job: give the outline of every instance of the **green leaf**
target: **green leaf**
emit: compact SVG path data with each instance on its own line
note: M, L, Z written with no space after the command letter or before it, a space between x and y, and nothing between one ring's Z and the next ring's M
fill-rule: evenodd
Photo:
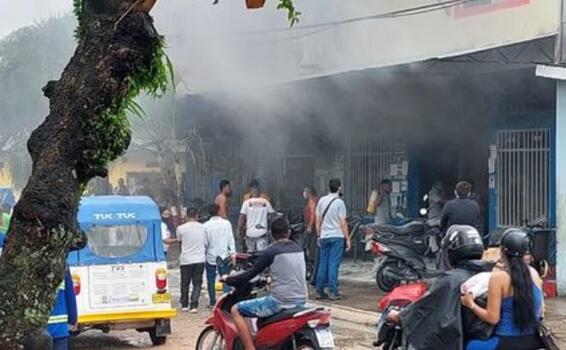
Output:
M168 70L170 77L171 84L174 92L176 92L176 88L175 75L174 67L172 63L172 62L167 54L164 54L164 58L165 58Z
M136 100L132 100L130 101L129 101L127 106L126 109L127 110L137 115L140 119L144 120L147 116L147 115L143 109Z
M295 24L299 22L299 18L301 14L301 12L297 11L292 0L279 0L279 2L277 6L277 9L281 10L282 9L286 9L287 11L287 17L291 27Z

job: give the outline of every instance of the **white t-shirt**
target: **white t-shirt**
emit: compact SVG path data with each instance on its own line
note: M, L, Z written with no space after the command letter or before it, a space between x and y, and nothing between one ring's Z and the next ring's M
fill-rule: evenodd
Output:
M166 224L162 222L161 225L161 232L162 240L168 239L171 238L171 234ZM164 252L167 252L170 245L163 242Z
M276 213L275 212L269 201L263 198L250 198L243 203L240 213L241 214L246 216L246 236L253 238L261 237L268 232L268 214Z
M182 225L177 228L177 239L181 242L180 265L187 265L201 263L205 263L205 257L206 231L204 225L198 222L189 222Z
M206 232L207 241L206 244L206 262L211 265L217 265L216 259L219 257L223 260L232 253L236 253L235 242L231 223L229 221L218 216L214 216L208 221L204 225Z
M316 210L316 215L321 221L321 230L320 237L321 239L328 238L343 238L344 236L341 229L341 221L347 217L347 210L344 201L339 197L337 193L331 193L321 198L318 203ZM322 217L327 209L327 212L324 221Z

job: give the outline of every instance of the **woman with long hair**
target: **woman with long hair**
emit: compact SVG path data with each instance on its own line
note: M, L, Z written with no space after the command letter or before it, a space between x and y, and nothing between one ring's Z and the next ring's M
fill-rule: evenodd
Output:
M537 331L537 325L544 312L544 303L542 289L542 281L537 272L524 261L524 256L530 253L530 241L527 233L518 229L508 229L501 238L501 253L506 267L502 270L493 272L490 278L487 302L487 308L482 308L475 303L473 296L469 294L462 296L462 304L467 307L480 319L496 326L494 336L487 340L472 340L466 345L466 350L535 350L543 347L540 341Z

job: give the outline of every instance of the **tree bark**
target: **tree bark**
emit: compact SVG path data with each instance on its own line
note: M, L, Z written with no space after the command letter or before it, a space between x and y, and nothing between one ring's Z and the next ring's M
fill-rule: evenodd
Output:
M83 33L76 51L59 80L48 83L43 92L50 101L50 112L43 123L33 132L27 145L33 162L32 174L14 211L4 251L0 259L0 350L21 349L25 336L46 325L55 296L55 290L64 277L68 252L86 245L86 237L78 229L77 214L82 189L93 176L107 176L106 163L124 152L130 142L130 131L116 128L107 112L118 99L127 95L131 88L129 78L143 70L149 69L154 62L154 53L160 39L148 14L140 11L129 13L115 28L116 20L134 4L136 0L83 0L81 19Z

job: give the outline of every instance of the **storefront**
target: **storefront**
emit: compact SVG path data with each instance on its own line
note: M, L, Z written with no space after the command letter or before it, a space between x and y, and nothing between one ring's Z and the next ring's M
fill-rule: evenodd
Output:
M233 181L237 199L253 176L259 178L278 206L300 208L302 187L313 186L323 193L328 178L338 177L343 180L345 198L352 213L364 211L370 191L384 178L394 179L396 210L413 217L422 203L419 199L438 181L443 182L448 196L457 180L469 180L482 204L485 234L497 228L523 225L544 218L548 262L557 268L559 292L566 293L566 256L557 253L556 246L566 243L566 223L559 214L566 205L560 194L566 192L566 181L562 184L557 174L566 169L561 159L560 122L560 84L535 75L537 64L551 64L555 59L555 45L560 23L560 1L500 0L461 3L414 13L418 1L404 0L394 4L372 3L369 9L334 1L332 5L343 10L323 16L313 9L305 28L294 31L266 30L255 35L265 40L259 45L243 40L238 45L224 44L217 38L214 49L237 50L235 66L242 67L240 72L226 71L221 63L208 67L209 62L199 61L208 75L201 86L202 90L226 90L231 92L201 92L186 97L180 103L188 127L198 127L202 135L204 152L198 157L191 153L187 162L187 194L209 200L217 190L217 183L225 177ZM552 268L547 293L555 293L554 272ZM203 55L209 47L196 43L194 52ZM248 80L252 83L243 87L233 84ZM375 11L376 19L365 18ZM389 18L391 12L403 15ZM324 6L315 0L312 6ZM343 15L350 21L342 24Z

